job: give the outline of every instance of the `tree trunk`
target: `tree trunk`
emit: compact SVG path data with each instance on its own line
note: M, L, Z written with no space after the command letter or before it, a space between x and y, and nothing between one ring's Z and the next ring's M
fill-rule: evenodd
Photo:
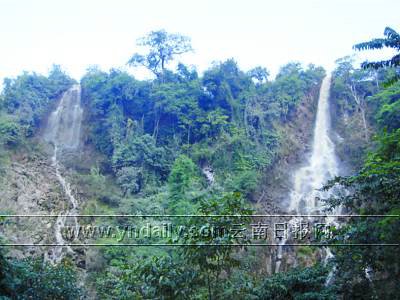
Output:
M365 111L363 107L360 107L360 110L362 118L364 130L365 140L368 141L369 141L369 136L367 122L366 120Z
M244 111L244 122L245 132L247 136L249 135L248 132L248 119L247 121L248 113L248 103L246 100Z
M157 138L159 129L159 125L160 117L156 115L155 118L155 123L153 132L153 136L155 140L155 142L157 142Z
M208 270L207 272L207 276L208 292L208 299L211 300L212 298L211 288L210 277Z
M189 124L188 128L187 141L187 145L190 145L190 131L191 127Z
M376 70L374 76L375 74L375 81L377 90L379 90L379 82L378 73Z
M365 140L368 141L369 139L368 127L366 118L365 113L364 100L358 96L357 92L354 86L355 85L349 85L351 92L356 104L360 111L363 124Z

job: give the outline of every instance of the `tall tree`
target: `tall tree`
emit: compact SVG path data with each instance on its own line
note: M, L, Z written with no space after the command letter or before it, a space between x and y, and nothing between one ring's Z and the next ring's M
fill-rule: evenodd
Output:
M268 70L264 67L258 66L248 71L247 73L251 78L256 80L259 83L263 83L267 81L268 81L268 77L270 74Z
M369 80L374 74L368 70L356 69L353 66L354 58L347 56L336 60L337 67L334 72L335 80L335 84L343 84L345 87L342 92L343 94L348 94L346 98L352 99L360 114L364 131L364 137L367 142L370 135L369 131L370 131L367 119L367 97L376 92L376 85Z
M374 62L370 62L366 61L362 63L362 67L366 69L368 68L372 68L376 69L388 67L400 67L400 34L390 27L386 27L384 31L385 38L376 38L371 40L371 41L359 43L353 46L354 49L359 50L370 50L381 49L385 47L394 49L398 53L391 58L387 60L378 61ZM400 75L398 73L390 79L387 84L393 83L400 79Z
M175 34L167 33L165 30L151 31L147 36L140 38L137 43L139 46L143 46L149 48L147 54L143 54L135 53L128 62L128 65L135 67L139 66L143 66L147 68L159 78L163 75L167 64L177 55L180 55L193 50L190 42L190 38L179 34Z

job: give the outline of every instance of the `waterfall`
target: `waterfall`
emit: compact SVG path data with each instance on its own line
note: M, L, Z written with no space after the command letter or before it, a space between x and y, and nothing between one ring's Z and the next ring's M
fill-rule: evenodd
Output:
M338 172L337 160L335 154L335 146L329 136L330 129L329 96L331 77L327 75L322 81L318 103L318 107L315 124L312 151L308 164L295 172L294 179L294 186L290 196L289 210L302 214L306 214L318 212L322 207L322 203L317 199L322 196L319 190L326 181L333 178Z
M323 80L321 84L313 137L312 151L306 165L298 169L294 174L294 184L289 196L289 211L299 215L318 214L323 208L323 203L318 199L328 196L326 192L318 191L327 180L331 179L338 174L338 166L335 151L335 146L329 135L330 131L329 94L330 90L331 78L328 74ZM279 272L281 264L282 254L286 240L282 239L278 247L277 254L277 259L275 267L275 272ZM328 248L325 258L326 261L334 256ZM332 216L325 219L327 223L334 223L335 220ZM301 218L296 219L292 219L289 224L297 223Z
M44 136L45 140L63 149L74 149L78 148L80 139L80 130L83 111L80 104L80 95L81 93L79 85L74 85L64 93L57 108L50 115Z
M215 181L215 178L213 170L210 166L206 166L202 168L202 171L207 180L209 184L209 185L213 185Z
M71 204L72 208L60 213L55 224L55 237L57 245L65 245L65 241L62 235L62 229L65 225L67 221L73 221L76 227L79 225L76 217L66 217L69 215L77 215L78 203L73 194L71 187L69 183L60 171L60 163L58 159L58 155L62 155L62 150L75 150L79 147L81 124L83 112L80 102L81 96L80 85L74 85L64 93L56 109L50 115L47 126L44 133L44 139L53 145L53 149L52 164L55 170L56 177L62 187L64 192ZM47 258L54 263L59 262L63 256L63 246L57 246L53 249L52 256ZM73 250L67 245L66 248L70 253Z

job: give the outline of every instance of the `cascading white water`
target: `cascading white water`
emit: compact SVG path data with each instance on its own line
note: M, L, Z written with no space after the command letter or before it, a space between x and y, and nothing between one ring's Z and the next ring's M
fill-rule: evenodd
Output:
M211 167L209 166L204 166L206 167L202 168L202 171L205 176L207 180L210 185L213 185L215 181L215 178L214 173Z
M327 180L338 174L337 160L335 154L335 146L329 136L330 129L329 96L331 77L327 75L323 80L321 85L314 131L314 137L312 151L310 159L307 165L297 170L294 176L294 186L290 196L289 210L304 214L314 213L319 211L322 207L322 203L317 199L322 196L319 190Z
M329 136L330 130L329 97L331 78L328 74L323 80L320 89L317 113L315 122L312 151L307 165L298 169L294 175L294 185L289 197L289 210L291 213L305 215L319 213L323 208L323 204L319 199L327 196L326 192L319 191L326 182L338 174L338 166L335 154L335 146ZM282 258L283 247L286 243L286 239L282 239L278 248L275 272L279 272ZM334 217L325 218L327 223L334 223ZM333 256L329 249L327 249L326 260ZM298 219L293 219L288 223L295 223L299 221Z
M70 185L60 172L60 164L58 160L58 154L65 150L75 150L79 147L81 125L83 110L80 103L81 95L80 85L75 85L64 93L55 111L51 112L44 135L45 140L53 144L54 149L52 159L52 165L54 166L57 179L61 185L65 194L71 203L72 208L60 213L55 224L55 236L57 245L66 245L61 231L68 219L72 219L76 227L78 226L77 217L65 217L68 215L77 215L78 203L72 192ZM60 261L62 257L62 252L63 246L58 246L53 249L52 257L48 257L52 262L56 263ZM72 252L71 248L67 246L67 250Z
M44 136L45 140L54 144L60 147L60 149L75 149L79 147L81 122L83 113L80 102L81 96L80 85L74 85L64 93L57 108L50 115Z

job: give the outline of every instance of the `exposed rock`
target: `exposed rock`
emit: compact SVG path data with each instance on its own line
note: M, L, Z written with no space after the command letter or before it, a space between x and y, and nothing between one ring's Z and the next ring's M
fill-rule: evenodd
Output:
M293 171L303 164L305 155L310 151L312 139L313 127L319 94L319 87L316 87L314 91L304 98L298 106L296 111L291 116L291 121L278 129L282 138L281 142L281 150L272 168L266 171L263 184L260 187L259 193L253 198L257 199L257 211L263 214L283 214L287 213L285 209L288 203L289 193L292 187L292 177ZM263 247L258 250L265 257L267 274L275 273L275 266L277 247ZM298 263L298 260L294 256L297 254L293 250L289 256L286 253L279 271L284 271ZM269 218L260 221L265 224L268 224L269 228L273 228L275 222L285 222L285 217ZM268 244L276 244L277 242L271 235L268 240Z
M24 154L14 155L9 164L5 168L5 172L0 181L0 205L2 214L11 215L22 215L19 217L9 217L4 220L0 226L0 233L4 238L4 242L8 244L55 244L54 225L57 217L46 217L46 215L57 215L66 209L70 204L62 190L58 181L55 175L54 169L47 155L36 151L31 151L31 155ZM21 246L17 247L9 248L8 256L17 258L21 258L29 256L41 256L52 250L46 246ZM38 217L34 217L30 215L45 215ZM72 254L75 255L82 256L82 254Z
M312 139L313 125L315 117L316 108L318 97L318 87L315 91L303 99L299 105L296 111L291 117L291 121L279 129L281 138L281 152L277 154L277 158L271 169L267 170L263 184L258 197L262 198L259 202L261 206L261 211L269 213L283 213L282 208L286 207L288 200L288 196L292 186L292 175L293 171L303 164L305 155L310 151L310 146ZM263 188L268 186L268 189Z

